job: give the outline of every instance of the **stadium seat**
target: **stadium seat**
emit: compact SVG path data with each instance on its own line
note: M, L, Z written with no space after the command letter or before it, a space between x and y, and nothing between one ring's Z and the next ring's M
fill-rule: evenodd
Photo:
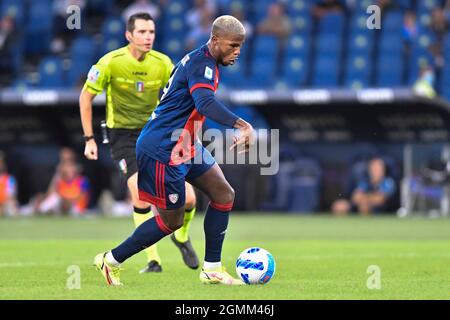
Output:
M100 47L100 52L99 56L102 56L107 53L113 50L115 50L127 44L127 43L123 36L122 37L112 38L105 39L105 40L101 42Z
M329 34L319 34L316 38L316 49L319 54L328 54L332 55L339 56L342 50L342 38L336 34L331 33Z
M388 54L381 54L378 60L378 66L376 72L377 76L377 80L376 84L380 86L384 86L388 87L399 86L403 85L403 65L404 61L403 61L401 53L390 53Z
M319 87L336 87L338 84L339 60L332 56L320 55L316 57L314 72L313 77L313 85Z
M226 67L227 68L221 68L220 73L220 84L224 84L226 87L235 88L240 88L244 85L246 80L245 73L242 62L241 63L239 59L234 65Z
M400 34L390 33L383 31L383 33L381 37L380 42L379 52L383 54L392 53L392 54L396 54L402 51L404 47L403 40L402 42L399 38L402 36Z
M266 87L270 85L274 78L276 69L276 61L266 59L265 57L257 56L252 61L251 68L251 72L250 87Z
M397 11L388 11L382 15L382 28L383 32L398 32L402 30L403 24L404 16L403 12L399 11L395 10Z
M295 88L299 88L301 84L304 84L306 80L308 69L307 70L308 64L308 60L300 57L290 56L285 58L282 68L281 79L286 85L288 87Z
M440 6L441 5L441 1L439 0L424 0L422 1L417 1L417 11L418 13L423 12L430 12L435 8Z
M349 52L353 54L363 54L368 55L372 52L374 45L374 38L373 33L365 32L355 32L351 33L348 39L348 43L347 47Z
M40 79L38 83L39 87L46 88L59 88L65 86L63 71L63 67L62 58L50 56L45 58L40 62L39 67L39 71Z
M103 23L101 28L101 32L105 40L106 39L107 40L111 38L115 38L124 37L125 27L124 23L120 17L108 17Z
M28 18L26 25L26 52L30 54L44 54L48 52L50 44L52 32L53 16L51 13L53 9L51 0L43 0L41 1L34 1L30 3ZM35 40L39 38L39 42Z
M84 60L88 63L93 63L96 56L97 56L96 51L96 46L95 42L91 37L87 36L81 36L74 40L71 47L70 51L70 55L73 60Z
M343 14L339 13L333 13L331 14L327 14L322 17L319 21L319 33L326 34L328 34L341 35L343 31L345 22L345 17Z
M266 59L276 59L276 57L278 50L278 45L279 45L277 37L271 36L262 35L257 37L254 39L253 48L254 57L257 53L258 57L262 57Z
M357 89L368 86L371 72L371 65L370 60L367 56L355 54L348 57L346 65L346 70L345 85L352 88Z
M311 33L312 28L313 24L313 20L310 14L304 14L300 15L297 15L292 17L292 33L295 34L302 34L307 35Z
M1 17L6 16L10 16L14 18L15 20L16 25L19 26L23 25L23 24L25 20L25 0L4 0L1 2L0 11L0 15Z
M311 5L309 1L305 0L293 0L288 2L287 3L287 11L288 13L292 18L301 15L306 15L310 13Z

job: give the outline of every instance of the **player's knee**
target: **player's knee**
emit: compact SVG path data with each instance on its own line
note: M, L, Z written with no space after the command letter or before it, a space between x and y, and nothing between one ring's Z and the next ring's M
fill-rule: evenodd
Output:
M195 193L187 193L186 195L185 208L186 210L190 210L194 208L196 205L196 198Z
M168 223L169 225L167 226L171 229L169 230L175 231L179 229L183 226L184 222L184 220L182 219L175 219L177 220L173 220Z
M229 185L227 185L221 194L221 199L217 202L226 204L233 203L235 198L235 192L233 188Z

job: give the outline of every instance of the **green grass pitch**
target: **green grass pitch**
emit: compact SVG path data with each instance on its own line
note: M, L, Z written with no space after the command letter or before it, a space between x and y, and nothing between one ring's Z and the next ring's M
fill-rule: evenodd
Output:
M236 287L202 285L198 279L198 270L188 269L183 263L177 249L167 237L159 243L159 251L163 261L163 273L139 275L137 271L145 265L145 254L141 253L126 261L122 275L123 287L107 287L100 274L91 265L95 254L115 246L133 231L132 218L34 218L0 219L0 299L220 299L260 299L264 300L293 299L450 299L450 219L441 219L377 217L363 218L358 217L336 218L323 215L313 216L265 214L232 214L223 251L223 262L231 273L235 274L234 263L240 252L249 246L260 246L270 251L276 259L276 272L274 277L267 285ZM203 216L198 213L191 226L191 238L202 261L203 255ZM368 289L367 283L370 276L367 268L373 264L380 268L380 289ZM72 264L80 268L80 289L68 289L67 284Z

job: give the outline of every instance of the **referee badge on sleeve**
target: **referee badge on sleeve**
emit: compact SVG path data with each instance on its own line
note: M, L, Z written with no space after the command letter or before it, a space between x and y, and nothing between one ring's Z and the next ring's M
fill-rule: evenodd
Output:
M89 72L87 77L90 82L97 82L98 79L100 75L100 71L94 66L92 66Z

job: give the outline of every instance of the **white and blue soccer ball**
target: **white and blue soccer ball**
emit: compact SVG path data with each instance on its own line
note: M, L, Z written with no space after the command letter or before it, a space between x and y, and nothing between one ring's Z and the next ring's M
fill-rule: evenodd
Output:
M273 257L271 253L264 249L257 247L252 247L244 250L239 256L236 262L236 272L241 279L243 281L247 284L265 284L269 282L272 278L275 272L276 265Z

